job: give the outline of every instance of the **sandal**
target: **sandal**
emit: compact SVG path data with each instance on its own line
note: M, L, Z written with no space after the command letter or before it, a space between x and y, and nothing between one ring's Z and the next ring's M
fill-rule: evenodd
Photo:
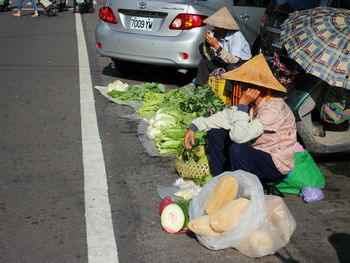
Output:
M22 16L21 15L20 13L14 13L13 16L18 17Z

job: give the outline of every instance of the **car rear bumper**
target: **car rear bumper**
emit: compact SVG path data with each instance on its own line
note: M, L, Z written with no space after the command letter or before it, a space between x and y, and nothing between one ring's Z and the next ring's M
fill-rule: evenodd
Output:
M100 21L97 26L96 31L96 43L101 43L101 48L96 48L97 54L115 59L150 64L173 66L188 68L193 68L197 67L199 62L202 57L199 51L199 45L204 39L205 28L197 28L183 32L179 35L175 37L170 37L143 35L134 34L112 31L107 23ZM188 54L188 58L184 59L182 55L184 53Z

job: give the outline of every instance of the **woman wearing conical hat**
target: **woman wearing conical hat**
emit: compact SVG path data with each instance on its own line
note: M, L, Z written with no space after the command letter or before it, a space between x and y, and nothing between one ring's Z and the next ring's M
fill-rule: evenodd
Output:
M226 7L223 7L202 22L214 26L214 32L207 30L204 36L206 41L203 46L203 52L205 56L199 63L195 84L198 86L202 86L207 83L210 72L211 73L217 68L223 68L227 71L232 70L251 58L251 53L249 45L242 33L239 31L240 29L238 25ZM225 89L232 91L232 85L229 80L227 81Z
M242 95L237 105L206 118L201 117L194 120L188 129L184 139L186 148L191 149L190 140L193 144L196 130L207 131L207 135L211 164L211 171L215 177L225 171L243 170L255 174L263 181L272 181L291 172L294 166L294 153L296 141L296 127L294 114L279 94L287 91L274 77L264 57L260 54L256 56L238 68L223 74L223 78L242 83Z

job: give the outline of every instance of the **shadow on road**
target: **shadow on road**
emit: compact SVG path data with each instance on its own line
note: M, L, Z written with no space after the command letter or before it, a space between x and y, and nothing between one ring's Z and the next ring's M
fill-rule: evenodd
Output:
M317 164L321 164L327 167L332 173L336 174L340 174L345 176L350 177L350 153L330 153L332 154L320 155L312 155L312 156Z
M281 262L286 263L298 263L300 262L294 259L293 258L291 254L286 250L288 249L283 248L283 251L289 256L287 257L283 256L281 253L277 252L275 255L276 257L280 259Z
M191 82L193 78L195 78L196 73L196 69L191 69L184 73L178 70L178 68L161 66L157 66L135 63L134 63L129 73L120 73L116 67L115 69L114 63L111 63L103 69L102 74L109 76L137 81L144 82L155 82L162 83L168 85L173 85L181 87Z
M350 236L349 234L341 233L334 233L336 234L332 234L328 239L330 243L334 248L335 249L340 263L343 263L350 262L350 256L349 252L350 246Z

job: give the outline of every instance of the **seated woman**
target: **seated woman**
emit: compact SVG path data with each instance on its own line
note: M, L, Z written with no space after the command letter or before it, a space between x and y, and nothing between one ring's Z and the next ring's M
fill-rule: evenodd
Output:
M223 74L223 78L242 82L242 96L238 105L231 107L206 118L200 117L194 120L188 129L184 137L186 149L191 149L190 140L193 144L196 130L207 131L207 135L212 172L215 177L225 171L243 170L255 174L261 181L272 181L291 172L294 166L294 152L296 141L296 125L294 116L289 107L279 95L279 92L286 92L285 88L275 79L264 57L260 54L244 64L239 68Z
M203 21L206 24L214 26L214 33L208 30L204 36L206 41L203 46L203 52L205 56L199 63L195 84L198 86L202 86L208 82L209 74L213 72L217 68L223 68L227 71L231 70L239 66L251 58L251 53L249 45L242 33L241 33L238 25L231 15L227 8L223 7L215 13ZM230 81L226 81L225 89L232 92L232 84Z

